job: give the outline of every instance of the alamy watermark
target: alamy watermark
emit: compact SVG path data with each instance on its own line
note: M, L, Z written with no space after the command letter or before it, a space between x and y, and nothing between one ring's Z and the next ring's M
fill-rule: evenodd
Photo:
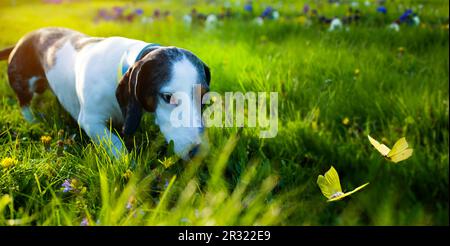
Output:
M170 120L173 127L258 127L262 130L258 133L260 138L275 138L278 132L278 92L246 92L245 94L241 92L226 92L222 95L216 92L207 92L202 96L201 85L194 85L192 94L190 95L184 92L179 92L173 93L170 102L172 104L177 104L177 107L173 109L170 116Z

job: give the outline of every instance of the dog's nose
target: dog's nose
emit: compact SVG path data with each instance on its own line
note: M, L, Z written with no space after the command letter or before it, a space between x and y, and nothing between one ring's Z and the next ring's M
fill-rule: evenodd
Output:
M189 152L189 158L191 158L191 159L197 155L199 151L200 147L200 145L195 145Z

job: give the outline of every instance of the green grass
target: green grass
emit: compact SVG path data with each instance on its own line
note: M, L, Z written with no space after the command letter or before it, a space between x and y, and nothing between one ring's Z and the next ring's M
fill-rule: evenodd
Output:
M327 32L326 27L315 23L308 28L295 23L295 9L301 10L303 3L287 1L279 7L284 18L258 27L241 18L226 21L219 29L207 31L201 25L186 29L180 18L192 8L191 1L139 3L148 12L157 7L171 10L175 17L173 21L157 21L151 24L133 23L92 23L98 7L113 6L122 2L83 2L57 6L41 4L37 1L12 7L9 1L0 1L0 47L11 45L27 32L43 26L62 26L76 29L94 36L110 36L117 35L186 48L192 51L208 64L212 73L211 90L222 93L228 91L277 91L279 95L279 130L276 139L258 139L259 129L210 128L207 132L210 142L209 151L190 163L177 162L167 169L158 161L168 156L168 150L150 114L146 116L136 137L137 149L121 160L111 160L103 149L93 144L64 111L50 92L34 100L32 108L41 115L39 124L27 124L22 117L15 96L9 86L4 62L0 62L0 160L12 156L19 161L14 167L0 169L0 225L79 225L84 217L94 225L448 225L449 145L448 125L449 109L449 45L448 30L440 27L448 16L449 4L445 1L427 1L420 15L425 27L402 26L399 33L386 30L387 22L402 14L395 4L388 5L390 12L384 21L371 9L361 6L366 17L360 24L350 26L350 31ZM371 182L366 188L339 202L327 203L316 184L317 175L324 173L332 164L339 172L343 189L349 191L366 182ZM398 164L388 163L371 147L367 139L368 134L385 141L390 147L399 138L405 136L415 151L411 158ZM77 178L81 192L63 193L61 186L65 179ZM329 16L345 14L345 6L334 8L325 3L320 10ZM198 0L196 6L201 12L220 11L219 6ZM57 139L67 139L75 139L61 153L57 146ZM49 150L39 140L44 134L53 137ZM418 6L416 1L403 1L404 5ZM351 121L347 126L341 122L346 116ZM398 47L405 47L404 55L399 54ZM355 76L355 69L360 69L360 76ZM133 171L131 177L126 175L127 170ZM133 205L131 209L126 208L128 201Z

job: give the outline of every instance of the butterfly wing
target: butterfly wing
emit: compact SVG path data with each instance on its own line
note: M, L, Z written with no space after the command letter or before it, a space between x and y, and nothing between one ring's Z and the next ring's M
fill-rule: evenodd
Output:
M362 189L370 183L366 183L354 189L353 191L347 192L340 196L335 198L329 199L328 202L331 202L340 200L345 197L350 195Z
M370 183L368 182L358 187L351 191L344 194L345 195L350 195L362 189L368 185Z
M325 174L324 176L320 175L318 176L317 183L319 186L322 192L325 197L329 198L334 194L338 192L342 192L342 191L338 174L334 167L332 166Z
M413 150L414 149L407 149L388 158L392 161L392 162L397 163L401 161L405 160L412 156Z
M403 137L396 142L391 150L387 155L387 157L391 157L396 155L402 152L408 148L408 144L405 138Z
M379 152L384 156L387 156L391 149L389 149L386 145L382 144L381 144L377 141L368 135L368 138L370 142L377 150Z
M322 193L325 197L329 198L334 194L331 190L329 183L328 183L323 175L319 175L317 181L317 183Z
M325 178L331 185L331 187L334 193L338 192L342 192L341 186L340 184L340 180L337 172L333 166L331 166L331 168L325 174Z

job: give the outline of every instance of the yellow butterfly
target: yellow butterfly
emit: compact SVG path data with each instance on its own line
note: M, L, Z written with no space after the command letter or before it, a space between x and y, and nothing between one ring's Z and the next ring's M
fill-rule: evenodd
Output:
M335 170L333 166L331 166L331 167L325 174L325 176L319 175L317 181L317 183L321 190L324 196L328 198L328 202L336 201L341 199L354 193L360 190L369 184L370 183L366 183L358 187L352 191L344 193L342 191L338 174L336 170Z
M394 145L391 151L386 145L380 143L368 135L368 138L370 142L386 159L395 163L405 160L412 156L413 150L414 149L408 148L408 144L405 138L404 137L398 140Z

